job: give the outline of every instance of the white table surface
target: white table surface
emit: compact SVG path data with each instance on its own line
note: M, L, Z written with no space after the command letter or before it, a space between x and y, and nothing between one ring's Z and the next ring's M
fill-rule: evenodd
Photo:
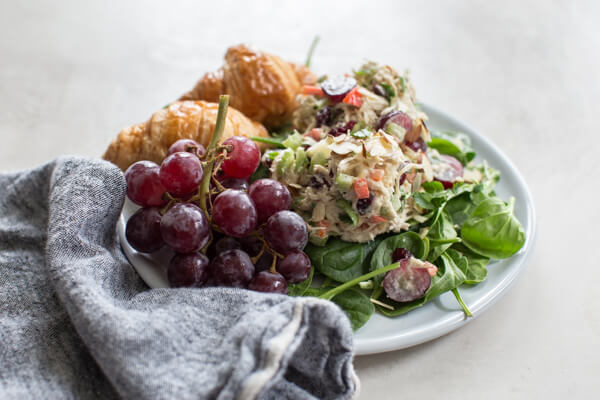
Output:
M0 170L31 168L63 153L98 156L123 126L148 119L151 113L190 87L202 73L220 66L226 46L245 41L291 60L302 61L315 33L322 38L314 57L314 68L318 73L348 71L367 57L411 70L419 99L445 110L491 138L514 161L530 185L538 212L538 240L526 271L505 298L467 326L440 339L406 350L355 359L364 399L508 399L595 399L600 389L600 328L598 239L600 223L599 189L600 113L600 53L599 2L589 1L418 2L319 2L307 1L291 6L282 2L216 2L202 6L199 1L178 2L114 1L93 2L65 1L0 2Z

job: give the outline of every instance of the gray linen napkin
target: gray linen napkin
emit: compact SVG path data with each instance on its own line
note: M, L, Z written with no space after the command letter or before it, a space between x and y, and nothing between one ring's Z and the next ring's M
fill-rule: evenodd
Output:
M348 320L334 304L316 299L300 299L277 295L266 295L232 288L180 289L148 289L124 257L115 234L115 228L124 197L124 178L117 168L103 161L66 157L29 171L0 175L0 398L156 399L346 399L355 395L359 385L352 366L352 332Z

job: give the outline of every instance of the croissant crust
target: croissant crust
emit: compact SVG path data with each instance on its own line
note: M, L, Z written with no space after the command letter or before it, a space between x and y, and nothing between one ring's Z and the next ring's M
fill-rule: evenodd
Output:
M180 100L199 99L216 102L220 94L231 94L231 105L252 119L263 123L269 127L276 127L289 120L293 112L297 107L296 98L304 84L312 84L316 81L316 77L307 67L287 62L276 56L267 53L256 51L245 45L238 45L228 49L223 67L215 72L205 74L192 90L182 96Z
M167 108L156 111L147 122L126 127L109 146L104 154L103 158L114 163L124 171L132 164L140 160L149 160L160 164L167 154L169 147L176 141L183 138L192 138L206 147L210 141L216 120L218 104L204 101L181 101L170 104ZM255 136L267 137L268 133L262 125L249 119L236 109L229 107L222 140L239 135L248 137Z

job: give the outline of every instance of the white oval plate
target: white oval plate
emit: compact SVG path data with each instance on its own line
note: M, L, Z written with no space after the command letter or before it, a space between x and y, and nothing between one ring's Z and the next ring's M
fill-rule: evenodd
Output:
M522 224L526 235L526 242L522 249L511 258L490 263L486 281L474 286L463 285L460 289L461 296L474 315L467 319L451 293L446 293L422 307L397 318L388 318L376 313L367 323L355 333L355 350L357 355L385 352L410 347L439 337L463 326L486 310L505 293L523 270L534 241L535 229L535 214L533 200L524 179L509 159L493 144L486 138L454 119L432 107L423 105L423 109L429 116L428 126L434 130L462 131L470 136L479 161L486 160L491 166L500 170L502 178L496 188L497 194L505 200L512 196L516 197L515 214ZM151 255L139 253L130 246L125 239L125 222L138 207L126 201L117 229L123 249L127 257L144 281L152 288L168 287L165 268L172 254L168 249Z

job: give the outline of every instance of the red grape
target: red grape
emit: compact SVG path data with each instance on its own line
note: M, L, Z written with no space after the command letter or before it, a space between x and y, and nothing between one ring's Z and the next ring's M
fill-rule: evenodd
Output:
M163 216L160 223L160 227L163 239L167 244L177 252L182 253L191 253L200 250L207 242L209 238L209 225L204 213L198 206L188 203L177 203L166 212Z
M288 290L286 281L282 275L278 273L272 273L268 271L261 271L249 282L248 289L261 292L274 293L287 294Z
M257 214L255 206L247 193L238 190L228 189L218 195L213 205L213 221L226 235L239 238L246 236L256 228L257 220Z
M447 165L447 168L445 168L440 172L434 173L434 179L442 183L445 189L452 188L454 180L459 177L463 176L463 167L461 163L455 158L451 156L443 154L439 156L443 163Z
M248 189L248 182L246 179L238 178L227 178L220 181L221 185L225 187L225 188L238 190L247 191Z
M272 265L273 259L274 256L270 253L265 251L259 258L256 262L255 264L255 268L256 272L258 272L270 269Z
M137 251L145 253L150 253L159 250L165 244L162 238L160 229L161 215L158 208L141 208L129 218L126 227L126 237L129 244Z
M348 92L350 92L357 84L356 80L353 78L340 75L331 77L322 82L321 87L323 91L329 98L332 103L337 103L342 101Z
M241 136L235 136L229 138L222 143L226 146L228 145L233 147L231 152L229 152L228 157L222 164L221 169L229 176L235 178L247 178L256 170L260 162L261 153L255 142L248 138Z
M206 151L204 147L200 144L194 140L190 139L179 139L171 145L168 151L168 155L178 152L186 152L195 153L199 157L203 156Z
M246 287L251 280L255 272L254 266L248 254L241 250L237 249L225 251L217 255L210 263L210 271L215 284L219 286L242 287Z
M237 241L239 241L243 249L250 257L254 257L258 255L263 247L263 242L258 237L254 236L250 236L248 237L241 238ZM256 272L267 270L271 267L273 259L273 255L266 251L263 252L263 253L255 263Z
M127 185L127 195L132 202L145 207L152 206L160 206L166 204L166 200L162 199L166 189L162 184L159 177L159 172L160 168L157 164L150 161L138 161L129 167L125 173L125 177Z
M388 297L399 302L409 302L423 297L431 284L431 277L427 268L422 266L413 258L404 258L399 263L399 267L393 270L387 272L383 281L383 286Z
M224 237L220 239L215 243L215 252L217 255L224 251L235 249L241 249L241 245L240 244L236 239L229 237Z
M248 191L250 197L254 203L256 208L259 224L263 223L272 215L279 211L288 210L291 203L291 196L289 191L286 186L277 181L270 179L260 179L254 182L253 182Z
M246 236L248 237L239 238L238 241L241 245L241 248L252 257L258 255L261 250L263 246L263 242L259 238L255 236Z
M293 250L302 250L306 246L308 239L308 230L305 221L297 214L291 211L280 211L273 215L268 219L264 229L264 234L266 242L276 251L285 254Z
M279 263L277 267L278 272L282 274L289 283L296 283L301 282L307 279L310 273L311 267L311 263L309 257L303 252L299 250L293 250L286 255Z
M176 254L171 261L167 271L168 279L171 287L198 287L204 284L207 280L209 276L209 261L207 257L200 253L193 253L191 254Z
M201 182L203 175L202 165L197 156L186 152L178 152L168 156L162 163L160 170L160 180L164 187L172 194L178 197L187 195L197 190Z

